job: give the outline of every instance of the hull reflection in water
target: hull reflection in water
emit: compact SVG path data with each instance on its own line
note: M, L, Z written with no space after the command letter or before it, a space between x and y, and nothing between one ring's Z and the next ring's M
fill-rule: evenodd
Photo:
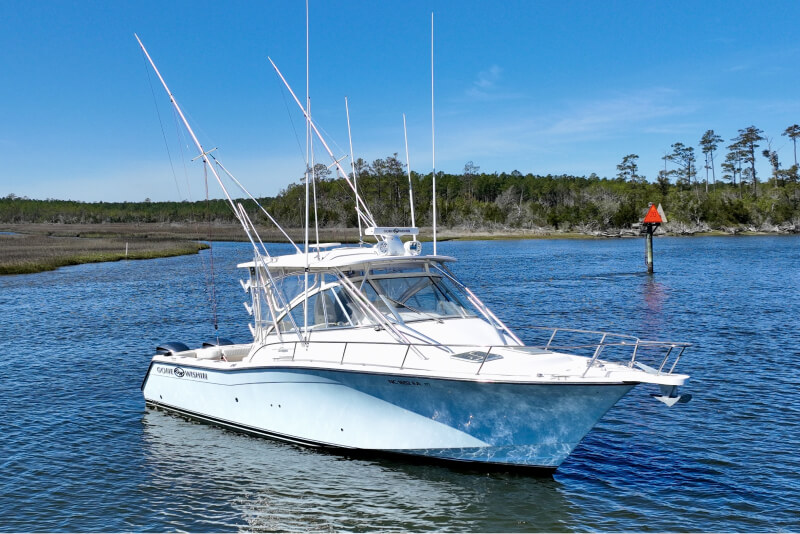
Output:
M484 476L433 465L410 464L390 458L353 458L319 453L310 449L270 440L262 440L191 422L150 409L143 417L145 465L147 471L151 506L170 510L160 529L202 530L307 531L402 530L516 531L534 526L540 531L558 531L571 522L574 504L565 498L562 485L551 478L535 478L495 473Z

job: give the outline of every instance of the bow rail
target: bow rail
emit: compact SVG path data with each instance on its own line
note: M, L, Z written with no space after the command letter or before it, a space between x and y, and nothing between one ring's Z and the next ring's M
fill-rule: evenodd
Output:
M597 331L549 327L527 327L531 329L549 333L547 343L540 345L481 345L395 342L318 340L286 340L262 344L247 358L250 362L265 349L275 349L282 354L273 359L296 361L370 365L389 368L406 369L416 368L407 366L407 361L410 351L422 356L424 360L447 353L451 358L478 365L475 374L479 375L488 361L503 358L499 351L525 352L532 356L566 352L588 358L586 369L580 376L584 378L591 367L603 365L597 361L624 364L631 368L636 367L654 375L671 375L690 343L663 341L643 340L634 336ZM599 335L599 341L555 344L557 338L573 338ZM604 354L612 356L600 360L600 355ZM630 355L620 357L624 352ZM649 363L642 363L643 358Z

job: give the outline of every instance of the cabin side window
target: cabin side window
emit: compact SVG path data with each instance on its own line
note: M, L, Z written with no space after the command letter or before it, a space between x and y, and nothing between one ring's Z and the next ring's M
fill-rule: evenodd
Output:
M349 327L353 325L354 311L348 306L349 300L342 299L342 292L330 288L323 291L317 292L309 296L307 300L301 299L290 311L291 316L298 328L302 329L307 320L309 329L315 330L319 329ZM282 332L287 332L293 330L294 326L288 316L284 316L279 325Z

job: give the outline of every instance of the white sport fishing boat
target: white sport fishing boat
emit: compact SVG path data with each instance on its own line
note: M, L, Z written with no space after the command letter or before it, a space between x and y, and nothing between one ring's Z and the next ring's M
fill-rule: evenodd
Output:
M232 200L216 168L241 187L241 183L203 149L154 64L154 68L197 147L201 159L217 180L253 246L253 260L239 265L248 275L241 283L251 300L244 305L252 316L252 343L207 345L195 349L179 343L164 343L153 358L142 385L146 405L251 434L340 451L401 454L429 459L499 466L556 469L617 400L639 384L653 384L659 391L655 396L669 406L689 398L676 391L689 377L674 370L688 344L646 341L630 336L556 328L532 329L545 336L538 346L525 345L481 300L454 276L447 265L456 259L435 253L426 255L413 227L378 227L350 178L316 132L340 174L353 188L360 223L364 221L375 245L343 246L333 243L297 246L291 255L270 256L242 205ZM295 97L311 128L317 131L308 113Z

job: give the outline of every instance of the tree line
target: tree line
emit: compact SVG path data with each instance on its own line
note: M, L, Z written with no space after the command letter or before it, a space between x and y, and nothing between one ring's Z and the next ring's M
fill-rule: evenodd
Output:
M781 166L776 152L762 130L750 125L729 141L723 162L717 163L723 138L710 129L699 140L703 171L699 171L694 147L676 141L663 159L664 167L653 182L639 173L637 154L624 155L614 177L524 174L518 171L485 173L470 160L459 174L436 172L438 225L469 230L510 228L525 229L545 228L586 232L627 228L639 221L649 202L662 204L670 220L701 230L746 227L800 226L800 185L796 152L800 126L792 125L783 132L795 145L794 165ZM0 199L0 223L109 223L234 222L233 214L225 201L89 203L57 200L32 200L9 195ZM354 164L359 193L380 224L410 225L409 174L396 153L370 162L358 158ZM354 194L343 178L333 176L326 166L318 163L311 174L316 195L316 214L320 227L353 227L357 225ZM305 184L302 180L289 185L276 196L258 200L284 227L297 228L304 225ZM417 226L431 226L432 174L410 172ZM758 177L755 164L758 157L766 157L772 172L768 177ZM248 210L252 219L266 224L266 220L252 204Z
M772 173L768 180L774 180L774 185L783 185L798 182L798 166L796 144L800 134L800 125L795 124L786 128L781 135L789 138L793 144L794 163L790 166L782 168L777 151L772 149L772 140L764 136L764 132L754 126L740 129L727 147L726 159L719 165L723 173L721 177L735 187L738 181L741 199L747 184L753 196L757 197L759 181L755 166L761 142L766 142L766 147L759 152L769 163ZM665 163L664 171L660 171L656 180L659 183L669 183L672 178L677 185L687 188L697 184L697 168L694 147L678 142L671 145L672 152L667 154L662 158ZM716 188L716 166L714 157L724 139L713 130L707 130L698 142L703 154L705 175L704 185L705 193L709 193L709 184ZM624 157L622 163L616 167L619 172L618 176L628 180L645 179L636 175L638 155L633 154ZM672 163L675 168L668 170L667 163Z

